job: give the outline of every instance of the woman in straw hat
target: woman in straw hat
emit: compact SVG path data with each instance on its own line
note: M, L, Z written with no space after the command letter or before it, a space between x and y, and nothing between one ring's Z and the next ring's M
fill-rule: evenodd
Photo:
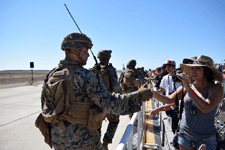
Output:
M214 125L214 118L217 110L218 104L222 101L223 97L223 90L222 86L218 84L214 84L215 81L223 81L223 77L220 71L213 66L213 61L209 56L199 55L193 64L180 64L180 66L185 73L177 75L182 82L183 86L179 87L176 92L168 96L161 95L153 91L153 97L158 100L164 103L170 104L175 102L176 95L177 93L178 99L182 99L182 95L184 95L184 110L181 121L180 126L180 132L178 135L178 141L180 150L193 149L198 149L202 143L206 145L207 149L215 150L217 146L216 136L215 135L217 131ZM194 84L189 84L187 79L191 77L195 81Z

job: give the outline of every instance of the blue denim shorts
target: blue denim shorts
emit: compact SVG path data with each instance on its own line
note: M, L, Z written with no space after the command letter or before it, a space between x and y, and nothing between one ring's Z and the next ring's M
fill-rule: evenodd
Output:
M217 146L216 136L215 135L205 139L196 141L191 138L188 136L182 133L179 133L178 136L178 143L183 146L191 148L195 148L197 149L203 144L207 145L206 146L206 149L209 150L216 150Z

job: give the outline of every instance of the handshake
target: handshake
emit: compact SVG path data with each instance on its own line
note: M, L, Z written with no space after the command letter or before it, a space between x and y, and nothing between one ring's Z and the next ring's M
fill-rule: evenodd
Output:
M137 92L138 92L139 96L139 100L142 101L147 101L151 98L153 97L153 91L152 93L151 89L147 88L147 84L142 85L140 88L139 88Z

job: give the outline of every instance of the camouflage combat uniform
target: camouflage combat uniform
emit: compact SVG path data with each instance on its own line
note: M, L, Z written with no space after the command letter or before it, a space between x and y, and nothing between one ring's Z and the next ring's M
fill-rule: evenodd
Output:
M105 65L105 64L100 63L98 64L102 67L105 67L107 71L108 76L109 74L110 89L108 89L108 91L118 93L122 93L122 89L119 84L118 79L117 73L115 69L112 65L111 62L109 65ZM97 70L97 66L96 65L92 68L90 68L90 70L96 73L98 71L94 71Z
M145 82L143 77L140 71L134 68L127 68L127 69L123 71L120 75L119 79L119 83L122 84L123 82L124 75L125 71L130 69L134 70L134 71L136 75L135 77L140 80L141 84L144 84ZM133 92L138 90L138 87L133 85L129 86L126 86L126 93L128 93Z
M137 92L133 92L132 94L120 95L113 93L108 92L102 80L91 71L84 68L77 62L70 61L79 67L74 74L74 90L75 96L78 102L84 102L85 97L89 97L92 102L105 112L109 114L114 114L118 115L122 114L126 114L134 111L133 105L139 106L139 97ZM65 123L66 127L66 131L62 131L59 126L59 123L51 123L51 140L53 147L57 150L63 150L65 149L70 150L74 149L91 150L102 150L102 145L100 142L100 135L97 130L90 132L85 125L77 124L72 124L66 121Z
M117 74L115 69L110 62L109 66L102 63L99 63L100 67L102 68L106 68L107 73L109 78L110 87L106 89L110 92L119 93L123 94L122 93L122 89L119 84ZM112 143L112 140L114 136L119 123L119 115L109 114L106 115L106 116L109 122L108 127L103 139L104 142ZM95 65L94 67L89 70L92 70L93 72L97 72L97 66ZM103 81L104 83L104 80Z
M136 64L136 60L130 60L127 65L127 69L123 70L121 74L120 73L119 82L120 83L122 88L123 88L123 93L128 93L133 92L138 90L138 86L133 85L129 85L129 86L124 84L123 82L124 80L123 81L124 77L124 74L128 71L133 70L134 72L134 79L138 79L139 80L141 85L143 85L145 82L141 72L137 69L135 69ZM130 119L133 115L133 113L130 113L129 115ZM140 110L137 106L136 111L140 111Z

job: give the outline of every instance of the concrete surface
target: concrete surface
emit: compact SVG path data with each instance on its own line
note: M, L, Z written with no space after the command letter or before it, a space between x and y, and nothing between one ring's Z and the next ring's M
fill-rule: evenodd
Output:
M46 143L45 145L44 139L40 131L35 126L35 121L37 117L41 111L41 103L40 99L41 95L41 91L43 82L39 82L39 85L27 85L27 83L16 84L8 85L0 85L0 145L0 150L50 150L50 148ZM109 150L115 150L121 139L126 128L126 127L130 120L128 116L120 116L120 122L114 138L113 143L109 145ZM102 137L107 129L108 121L103 121L102 132Z

